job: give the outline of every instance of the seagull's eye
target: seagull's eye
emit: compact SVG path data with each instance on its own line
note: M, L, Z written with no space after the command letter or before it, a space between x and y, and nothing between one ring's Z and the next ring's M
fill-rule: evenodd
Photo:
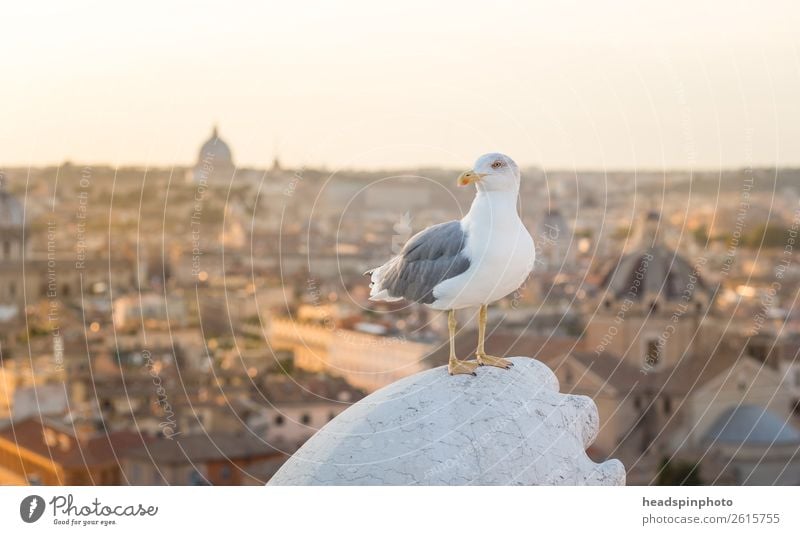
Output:
M496 169L503 167L501 166L503 165L501 161L494 161L496 162L492 163L491 168Z

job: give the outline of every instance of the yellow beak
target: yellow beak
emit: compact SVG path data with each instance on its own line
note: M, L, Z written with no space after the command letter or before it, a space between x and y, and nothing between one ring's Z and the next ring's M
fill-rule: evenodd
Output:
M458 179L458 185L463 187L476 182L480 181L486 174L477 173L472 170L468 170L461 174Z

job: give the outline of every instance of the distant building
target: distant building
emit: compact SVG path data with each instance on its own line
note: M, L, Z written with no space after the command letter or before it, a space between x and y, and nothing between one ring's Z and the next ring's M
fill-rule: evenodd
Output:
M48 315L64 304L88 294L95 285L106 287L124 288L133 287L135 267L125 259L102 257L94 253L59 250L54 223L48 220L46 232L47 242L44 250L32 250L29 226L30 211L26 214L23 204L13 195L0 186L0 355L6 360L19 342L16 336L22 328L28 329L24 322L24 308L45 300L50 307Z
M739 331L735 325L720 333L712 305L714 293L701 276L703 259L692 263L662 243L659 214L650 211L637 232L639 242L609 268L603 280L600 293L585 313L590 319L584 333L584 351L575 351L560 377L569 372L576 391L595 397L603 424L596 444L602 448L613 448L629 470L629 482L634 484L651 483L662 459L701 450L712 456L721 453L726 446L714 440L702 442L718 417L735 406L745 403L774 412L785 422L791 416L797 393L776 371L743 352L737 338ZM708 477L701 462L700 477ZM783 463L793 458L783 456Z
M534 237L536 248L536 272L559 272L572 270L574 266L575 253L577 246L573 241L573 233L565 218L557 208L552 208L547 211L539 222Z
M63 384L52 383L34 385L18 388L14 391L13 400L13 420L22 421L28 418L47 416L59 416L67 413L69 409L68 393Z
M30 358L8 358L8 349L3 347L3 358L0 362L0 419L13 416L15 420L23 420L31 414L62 415L66 403L63 384L66 378L66 371L62 366L53 365L54 357L50 355L41 355ZM55 389L59 389L58 393L54 395Z
M293 452L320 429L351 405L364 397L364 393L348 384L344 379L320 374L306 374L295 371L291 377L283 374L271 374L266 376L260 386L260 394L252 396L252 400L257 404L257 410L248 420L248 428L258 433L270 444L284 451Z
M737 404L720 414L706 433L696 455L702 456L707 452L708 460L703 463L702 475L706 484L763 485L800 485L800 431L787 418L767 409L755 405Z
M180 435L170 439L163 438L141 447L127 452L123 457L122 464L127 484L134 485L239 485L251 478L249 468L254 465L261 474L264 462L269 461L275 464L275 470L287 456L275 449L260 438L248 433L200 433L191 435Z
M0 431L0 484L79 485L121 485L121 476L119 468L119 458L128 449L142 444L146 439L134 432L122 431L103 433L78 428L55 421L37 416L11 424Z
M17 198L11 194L0 184L0 320L13 318L17 312L17 307L23 303L23 292L21 275L23 271L24 244L23 240L26 226L24 215L24 208Z
M114 325L118 328L128 326L133 323L148 321L168 322L178 326L183 325L187 318L187 312L183 298L178 295L165 296L161 294L151 293L143 293L136 295L125 295L114 300L113 307L113 317Z
M210 137L201 146L196 164L187 176L196 184L227 182L231 182L235 168L231 150L228 144L219 137L217 126L215 126Z
M433 344L418 342L395 336L383 336L354 330L297 322L283 318L273 318L270 327L270 342L273 348L291 350L294 355L294 365L299 369L315 372L323 372L343 378L353 386L372 392L397 380L429 368L424 358L434 348ZM368 359L364 357L368 350L372 353Z
M629 365L648 371L662 370L675 364L682 358L694 352L703 339L696 333L706 319L713 294L700 275L700 265L693 265L678 253L667 248L659 238L657 214L650 213L645 217L637 246L608 267L597 300L590 304L590 320L585 336L588 347L624 357Z

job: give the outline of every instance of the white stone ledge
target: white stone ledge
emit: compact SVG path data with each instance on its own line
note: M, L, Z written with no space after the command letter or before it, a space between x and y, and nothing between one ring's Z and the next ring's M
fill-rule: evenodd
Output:
M558 393L558 380L547 366L533 359L515 356L511 370L481 366L476 376L449 376L445 367L429 370L406 378L376 392L350 407L313 436L278 472L268 484L279 485L625 485L625 471L617 459L597 464L586 455L585 450L597 436L599 421L596 406L589 397Z

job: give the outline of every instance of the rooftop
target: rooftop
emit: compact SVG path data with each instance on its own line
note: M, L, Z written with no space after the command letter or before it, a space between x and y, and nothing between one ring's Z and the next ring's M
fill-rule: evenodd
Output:
M734 406L723 412L709 429L704 441L725 444L760 445L771 446L788 445L800 445L800 432L788 421L768 409L753 405L746 404Z
M170 439L164 438L158 439L149 444L130 451L124 457L128 458L145 460L159 464L180 464L192 462L203 462L221 460L236 460L277 455L282 453L252 434L216 433L203 433L188 435L178 435Z
M66 468L84 468L88 466L116 463L118 456L128 449L139 446L148 439L132 431L117 431L79 438L73 427L36 417L32 417L17 423L13 423L0 431L0 439L5 439L18 447L48 458Z

